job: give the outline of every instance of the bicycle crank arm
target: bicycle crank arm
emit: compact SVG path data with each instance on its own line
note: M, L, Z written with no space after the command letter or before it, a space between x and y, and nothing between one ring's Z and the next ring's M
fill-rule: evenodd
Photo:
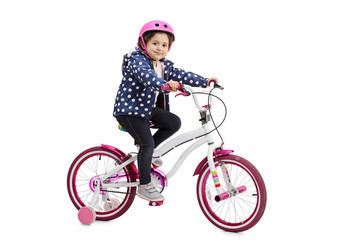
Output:
M238 194L242 193L246 191L246 187L244 186L240 186L240 187L229 192L224 192L216 196L215 197L215 201L218 202L228 199L231 196L236 196Z

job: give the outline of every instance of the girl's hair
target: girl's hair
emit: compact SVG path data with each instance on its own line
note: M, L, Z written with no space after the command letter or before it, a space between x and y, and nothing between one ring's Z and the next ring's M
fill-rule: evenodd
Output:
M158 31L154 30L155 31L148 31L143 34L143 37L145 44L157 33L163 33L167 34L169 41L169 47L170 47L174 40L174 35L170 33L162 31ZM139 36L138 42L138 46L140 46L141 50L145 50L143 46L142 46L143 44L141 39Z

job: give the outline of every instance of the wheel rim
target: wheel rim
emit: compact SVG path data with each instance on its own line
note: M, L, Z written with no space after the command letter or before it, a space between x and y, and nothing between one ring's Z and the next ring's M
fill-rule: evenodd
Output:
M94 193L91 187L91 183L96 177L105 174L117 166L115 165L117 157L105 151L94 151L86 154L81 157L71 171L70 180L70 193L72 196L73 202L78 209L87 205L88 205L91 200ZM110 199L116 199L120 203L118 207L109 211L104 208L106 201L101 193L98 205L94 208L97 216L102 217L107 217L118 213L124 207L131 197L132 192L130 186L129 188L123 187L124 188L115 189L109 188L108 191L123 192L127 194L108 192L107 193ZM125 167L122 172L126 177L120 180L130 182L131 180L127 168Z
M210 221L211 221L220 227L227 230L237 230L240 228L245 228L254 218L259 210L260 196L261 198L258 184L251 172L243 165L236 161L226 159L222 161L227 164L229 174L232 185L236 187L242 186L246 186L247 190L243 193L219 202L216 202L214 199L217 194L209 168L203 176L201 184L201 202L203 210ZM217 171L221 186L226 190L226 185L219 165L217 163Z

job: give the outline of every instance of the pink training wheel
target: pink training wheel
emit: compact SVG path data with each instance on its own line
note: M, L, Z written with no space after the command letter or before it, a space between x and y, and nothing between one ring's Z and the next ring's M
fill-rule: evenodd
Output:
M95 221L96 217L95 211L91 208L86 206L82 208L81 208L78 213L78 218L79 220L82 224L89 225Z

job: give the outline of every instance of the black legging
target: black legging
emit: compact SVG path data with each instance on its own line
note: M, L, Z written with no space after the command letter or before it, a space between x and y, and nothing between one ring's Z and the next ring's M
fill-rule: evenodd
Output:
M168 111L164 110L160 108L154 108L150 117L150 120L155 124L154 128L158 128L158 131L152 136L149 125L149 120L144 119L137 117L125 115L120 115L116 117L117 120L121 126L125 128L127 132L131 135L140 146L138 157L139 179L141 185L148 184L151 180L150 173L152 160L153 150L164 141L180 129L181 123L180 118L176 115Z

